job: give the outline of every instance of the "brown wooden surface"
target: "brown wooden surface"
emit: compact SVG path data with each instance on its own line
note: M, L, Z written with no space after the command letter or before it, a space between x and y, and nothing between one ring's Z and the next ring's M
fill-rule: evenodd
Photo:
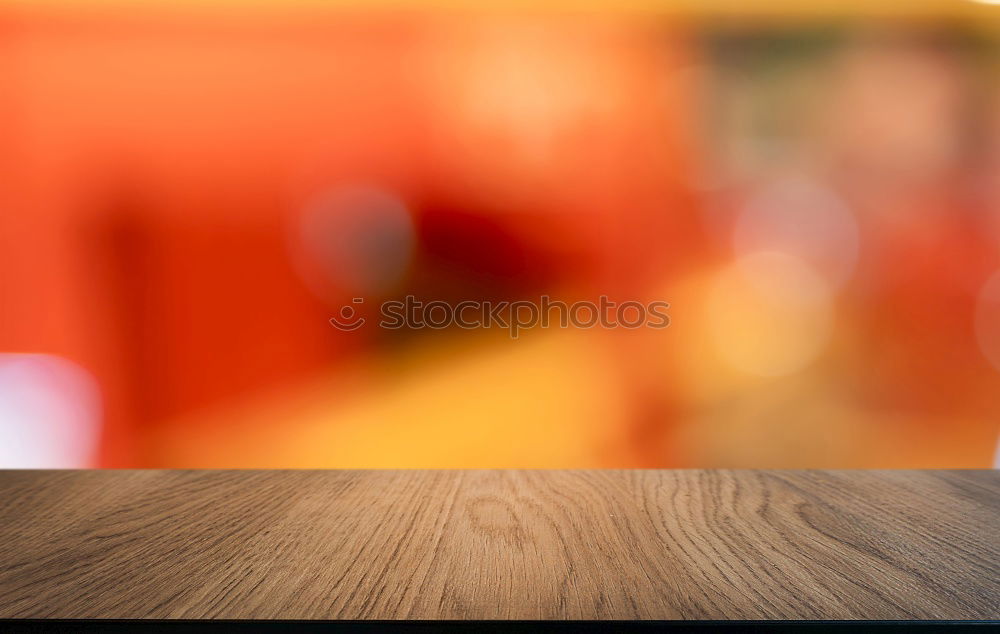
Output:
M623 619L1000 619L1000 473L987 471L918 472L640 471L0 471L0 617L410 619L604 618Z

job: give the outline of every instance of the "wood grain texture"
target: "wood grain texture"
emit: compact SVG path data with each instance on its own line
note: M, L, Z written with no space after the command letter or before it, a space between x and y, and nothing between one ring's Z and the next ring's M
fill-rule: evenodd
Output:
M71 618L515 619L1000 619L1000 473L987 471L881 472L685 471L0 471L0 618L50 617Z

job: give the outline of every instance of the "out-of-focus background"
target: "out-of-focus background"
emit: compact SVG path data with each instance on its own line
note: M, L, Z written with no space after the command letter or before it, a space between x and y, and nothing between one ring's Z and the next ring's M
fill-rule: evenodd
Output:
M800 2L777 0L460 6L419 2L352 4L299 0L240 2L4 1L0 14L0 467L987 467L994 463L1000 426L1000 6L963 0ZM619 301L668 301L668 329L531 329L513 341L500 329L337 330L327 321L358 296L368 317L380 302L405 297L447 301L536 299L543 294L567 301L604 295Z

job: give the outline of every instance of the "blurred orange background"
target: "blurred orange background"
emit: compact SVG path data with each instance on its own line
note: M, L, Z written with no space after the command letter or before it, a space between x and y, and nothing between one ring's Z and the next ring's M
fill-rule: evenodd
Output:
M740 8L715 2L463 7L419 3L363 5L302 2L50 2L0 4L0 426L0 467L987 467L995 462L1000 415L1000 6L963 2L797 4L759 0ZM499 329L336 330L327 320L360 297L369 317L379 302L405 297L444 301L535 299L542 296L670 302L669 329L533 329L514 341Z

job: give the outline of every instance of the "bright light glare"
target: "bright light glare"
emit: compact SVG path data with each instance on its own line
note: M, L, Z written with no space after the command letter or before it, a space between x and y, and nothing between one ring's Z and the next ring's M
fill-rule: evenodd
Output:
M95 379L81 367L63 358L39 354L0 354L0 468L71 468L92 467L99 434L100 410L99 395Z

